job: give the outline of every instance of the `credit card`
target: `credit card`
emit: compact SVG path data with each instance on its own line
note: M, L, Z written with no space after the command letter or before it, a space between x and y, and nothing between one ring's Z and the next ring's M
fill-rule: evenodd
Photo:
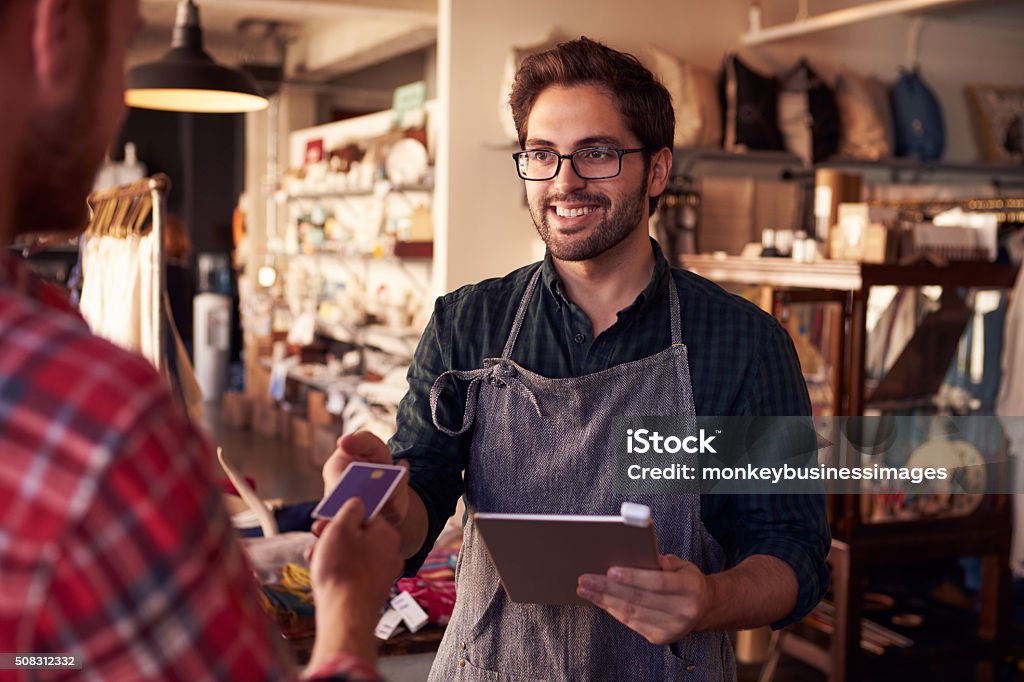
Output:
M329 519L334 517L347 500L356 496L363 501L365 521L372 519L384 505L391 493L398 484L405 473L405 468L400 466L357 462L352 462L344 471L337 483L327 496L322 500L312 512L312 517Z

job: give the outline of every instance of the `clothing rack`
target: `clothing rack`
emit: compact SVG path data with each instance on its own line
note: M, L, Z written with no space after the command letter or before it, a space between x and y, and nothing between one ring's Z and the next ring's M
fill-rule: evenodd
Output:
M150 360L164 379L169 381L167 342L167 322L163 313L166 288L166 279L164 267L164 215L166 208L165 200L172 183L166 174L157 174L152 177L127 184L94 192L87 200L90 211L90 223L85 232L85 237L109 236L123 239L133 235L142 236L148 234L152 237L154 254L152 272L144 274L153 277L151 316L156 319L143 320L142 324L152 325L155 344Z

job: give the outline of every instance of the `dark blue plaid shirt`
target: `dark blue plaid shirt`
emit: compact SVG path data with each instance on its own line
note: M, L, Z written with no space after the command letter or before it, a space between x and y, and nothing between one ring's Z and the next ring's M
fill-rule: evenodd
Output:
M542 265L542 285L532 299L511 358L521 366L552 379L589 374L655 354L671 345L667 281L671 278L679 293L683 340L686 344L697 416L809 416L809 397L792 341L776 320L749 302L688 271L670 269L657 243L652 240L656 264L650 283L608 329L594 339L588 316L562 294L558 275L548 254ZM436 378L448 369L470 370L481 367L485 358L500 357L535 263L504 276L461 288L438 299L408 374L410 389L399 408L396 434L388 443L396 458L409 461L411 486L423 500L428 516L429 531L425 548L406 565L410 572L419 567L464 490L462 472L466 468L472 429L461 437L451 438L434 427L429 404L429 392ZM793 567L799 586L798 606L777 627L801 618L817 604L830 583L825 557L831 545L823 497L815 495L704 495L701 500L701 517L708 531L725 549L728 565L733 566L754 553L775 556ZM439 403L438 420L456 431L463 418L466 388L450 381Z

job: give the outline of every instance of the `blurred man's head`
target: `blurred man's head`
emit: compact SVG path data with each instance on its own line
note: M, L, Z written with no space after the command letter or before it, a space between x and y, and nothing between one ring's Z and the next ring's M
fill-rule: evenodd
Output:
M27 91L10 95L9 106L20 107L28 115L21 135L2 137L4 146L0 151L11 167L4 193L9 205L5 238L28 232L76 231L84 227L87 219L85 201L104 153L119 128L123 113L124 63L126 48L138 25L138 0L12 0L0 15L0 33L6 37L0 48L0 62L27 64L30 76ZM14 34L27 34L27 40L6 40ZM11 67L2 67L5 81Z

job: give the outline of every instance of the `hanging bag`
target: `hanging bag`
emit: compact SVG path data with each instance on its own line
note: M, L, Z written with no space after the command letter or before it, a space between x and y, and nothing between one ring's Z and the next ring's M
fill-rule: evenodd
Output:
M924 162L934 161L942 157L945 145L945 132L941 108L935 93L925 84L916 67L911 71L902 71L901 76L893 87L891 96L895 137L895 151L897 156L906 157L915 157Z

